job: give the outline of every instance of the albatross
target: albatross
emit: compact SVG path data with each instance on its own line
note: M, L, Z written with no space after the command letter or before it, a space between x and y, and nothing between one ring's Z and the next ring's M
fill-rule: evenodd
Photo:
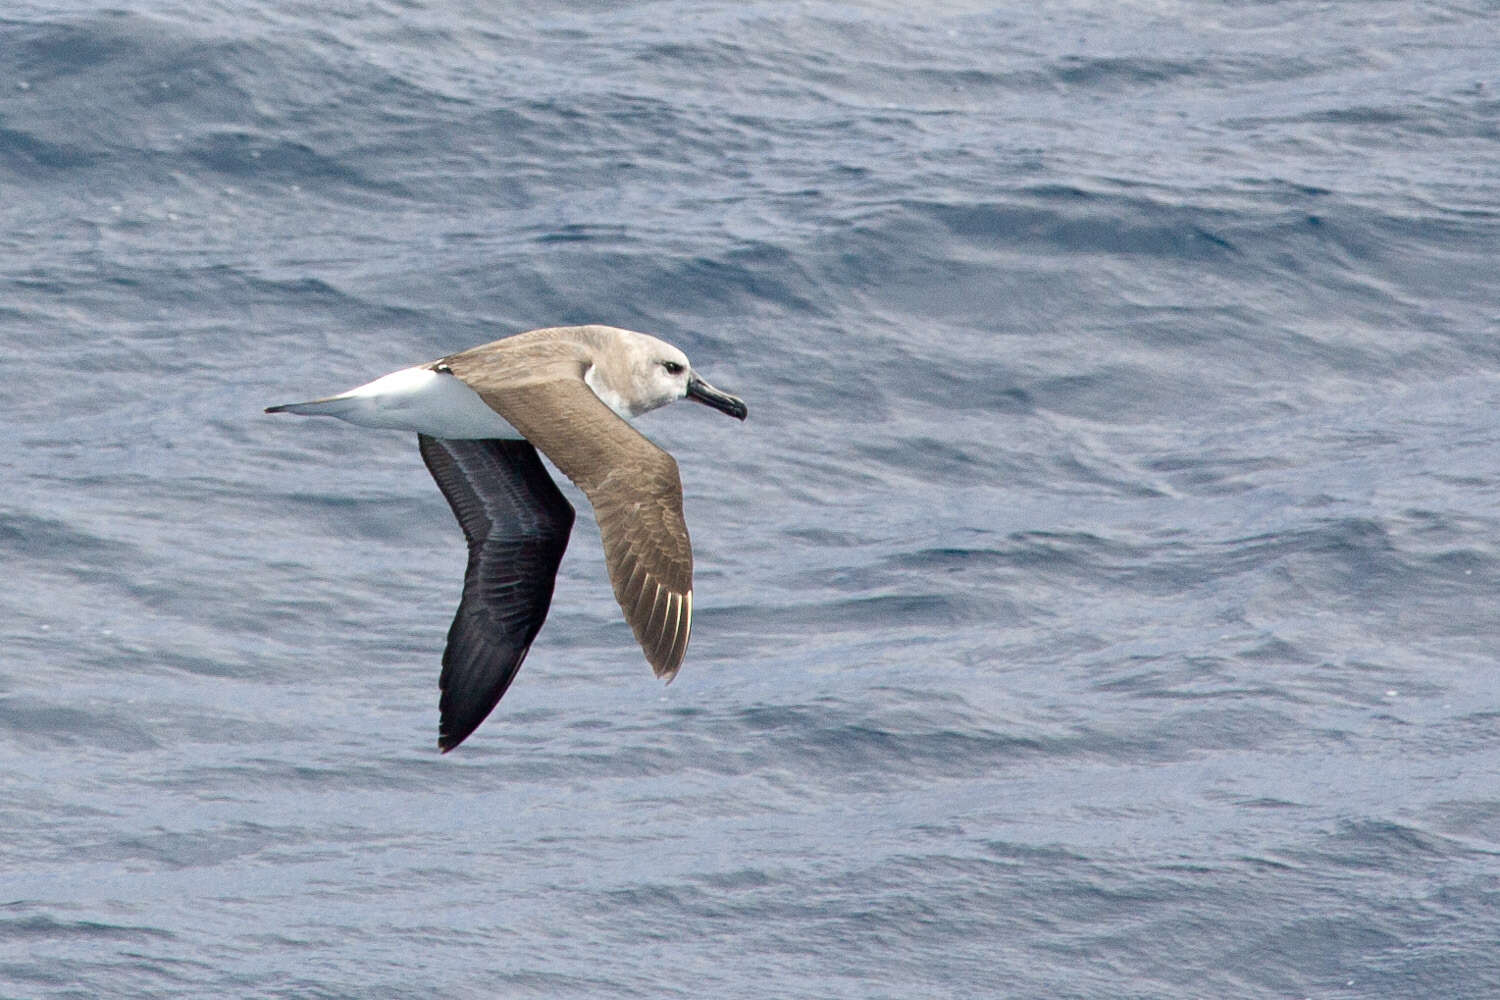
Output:
M539 451L582 490L595 511L614 594L655 675L671 681L684 659L692 624L692 555L676 461L630 425L634 417L687 397L743 421L748 411L742 399L715 388L695 373L683 351L653 336L605 325L535 329L392 373L339 395L267 408L265 412L331 416L362 426L416 431L423 460L453 510L468 543L468 558L461 600L446 641L441 677L439 748L445 753L462 743L490 713L509 687L545 619L575 514L538 457Z

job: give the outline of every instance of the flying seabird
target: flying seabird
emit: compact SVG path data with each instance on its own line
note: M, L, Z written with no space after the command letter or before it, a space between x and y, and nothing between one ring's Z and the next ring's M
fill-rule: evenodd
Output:
M448 635L441 676L439 747L444 753L461 743L489 715L510 684L546 616L575 513L538 458L538 449L586 494L594 509L615 595L656 677L674 678L686 653L692 618L692 552L682 509L682 490L676 461L627 423L642 414L687 396L743 421L748 413L743 400L713 387L694 372L682 350L648 335L603 325L536 329L384 376L338 396L266 408L266 412L333 416L359 425L415 431L423 460L452 508L469 545L462 599Z

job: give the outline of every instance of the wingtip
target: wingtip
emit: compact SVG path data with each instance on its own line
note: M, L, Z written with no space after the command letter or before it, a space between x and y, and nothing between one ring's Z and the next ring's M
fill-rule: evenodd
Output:
M472 734L472 729L457 735L448 724L449 719L443 718L440 723L437 744L440 753L445 755L463 743L468 736Z
M666 683L670 683L680 671L681 663L681 657L675 662L668 660L659 663L648 660L654 676Z
M440 721L439 732L437 743L440 753L445 755L461 745L469 738L478 727L480 721L477 721L466 729L461 726L454 726L449 724L452 720L445 717Z
M270 406L264 409L264 413L270 414L284 412L287 408L285 404L280 405Z
M675 679L685 658L691 634L692 618L692 592L690 588L677 599L677 622L661 638L670 638L669 644L663 649L659 647L647 651L647 658L655 676L669 684ZM673 604L669 598L668 607Z
M667 649L665 657L659 660L654 658L648 651L647 661L655 677L669 684L676 677L685 658L685 644L680 644L674 641L674 646Z

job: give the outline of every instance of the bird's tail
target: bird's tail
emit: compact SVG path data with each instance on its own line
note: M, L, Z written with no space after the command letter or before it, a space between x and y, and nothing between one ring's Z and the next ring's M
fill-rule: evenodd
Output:
M265 413L278 413L285 412L302 415L322 415L342 417L360 405L360 401L347 394L339 395L306 402L283 404L265 408Z

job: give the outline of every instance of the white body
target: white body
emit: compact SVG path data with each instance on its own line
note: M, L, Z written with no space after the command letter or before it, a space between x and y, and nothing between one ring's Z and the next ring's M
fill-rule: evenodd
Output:
M512 425L486 404L481 397L455 376L421 366L397 371L335 397L306 403L288 405L283 409L296 414L333 416L361 426L406 430L446 439L523 438Z

